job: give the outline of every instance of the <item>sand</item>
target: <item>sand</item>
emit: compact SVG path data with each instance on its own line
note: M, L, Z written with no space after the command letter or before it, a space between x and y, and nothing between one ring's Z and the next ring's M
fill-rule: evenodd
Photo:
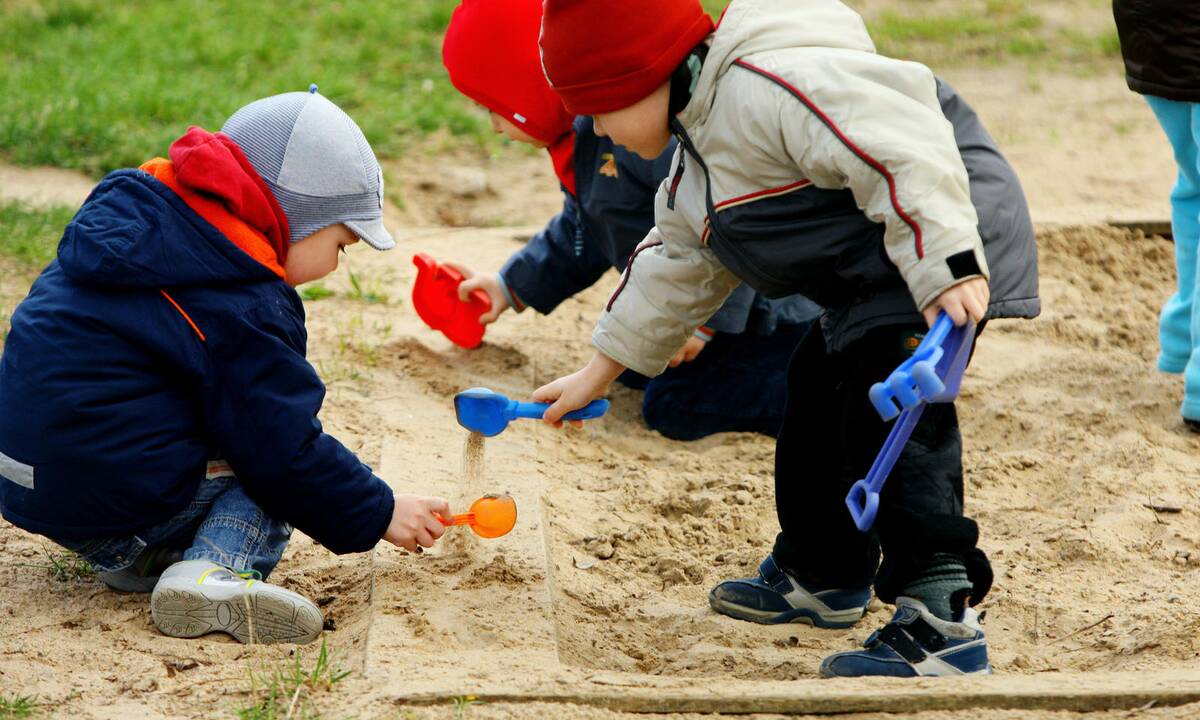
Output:
M867 712L862 717L950 718L963 708L982 720L1079 717L1073 711L1120 708L1088 717L1182 718L1200 716L1200 629L1200 543L1198 539L1200 440L1179 422L1180 379L1154 371L1156 315L1174 281L1169 242L1104 226L1110 220L1164 220L1171 177L1169 150L1144 105L1114 76L981 68L944 73L977 107L1021 174L1039 227L1044 315L1035 322L992 322L964 382L961 405L969 513L978 519L998 576L984 607L995 677L961 682L826 682L813 676L821 656L853 646L889 617L877 603L861 625L847 632L749 625L713 614L705 598L714 582L753 573L774 537L772 442L752 435L725 435L690 444L667 441L642 426L637 393L616 388L610 416L581 430L551 428L525 420L467 453L468 434L453 421L453 393L480 384L517 398L587 360L587 334L614 277L564 304L552 317L507 314L476 351L460 350L422 325L407 300L417 251L494 270L562 203L543 158L519 151L414 155L389 167L406 202L388 208L400 245L387 255L356 247L347 258L363 285L388 295L382 304L352 300L345 268L327 283L341 296L308 304L311 357L330 387L322 421L399 491L442 494L460 511L483 492L510 492L520 508L517 529L504 539L480 540L463 527L420 557L385 545L363 555L335 557L298 533L272 580L314 598L327 617L326 642L351 677L313 702L330 717L447 718L627 718L632 711L743 712ZM315 654L316 648L243 646L219 635L192 642L161 637L151 626L146 598L110 593L92 578L58 580L44 569L47 543L0 522L0 696L37 694L48 716L91 718L225 717L252 703L248 673ZM0 167L0 199L78 204L89 180ZM0 272L1 321L29 283L23 272ZM453 699L474 694L490 701L456 710Z
M487 443L482 474L463 466L467 433L454 423L451 396L459 389L482 384L517 398L586 359L585 335L607 282L546 317L508 315L490 330L482 349L465 352L424 327L401 294L380 305L339 298L309 303L312 358L332 382L323 421L400 491L441 493L457 503L487 491L511 493L519 503L519 524L509 537L485 542L456 527L466 552L447 544L421 556L382 546L370 554L337 558L298 535L273 579L317 599L330 623L325 638L352 677L330 702L371 718L408 701L433 702L478 691L500 697L571 699L573 691L627 696L660 680L659 697L716 688L753 697L765 686L799 694L790 709L811 708L832 685L812 678L822 655L855 645L888 616L879 605L852 631L819 631L805 626L761 627L718 616L706 608L706 591L721 579L751 574L773 539L772 442L752 435L726 435L691 444L670 442L642 427L635 392L615 390L611 415L580 430L560 430L521 420ZM1184 430L1178 418L1179 380L1153 370L1156 311L1172 279L1170 243L1105 227L1048 229L1039 236L1046 312L1037 322L993 322L981 340L961 400L970 511L979 521L997 572L986 624L997 677L977 690L1018 696L1110 677L1113 687L1140 686L1159 676L1172 688L1198 678L1200 555L1196 526L1200 438ZM147 717L189 717L199 703L226 710L244 701L246 671L286 658L290 649L241 646L216 635L196 642L162 638L150 624L145 598L109 593L91 578L61 582L16 562L38 563L43 541L0 525L0 688L37 695L71 717L124 717L135 706ZM351 260L366 282L408 288L411 251L492 266L519 245L508 229L420 234L390 254L354 253ZM563 706L545 715L472 707L478 717L576 717ZM348 291L343 275L331 285Z

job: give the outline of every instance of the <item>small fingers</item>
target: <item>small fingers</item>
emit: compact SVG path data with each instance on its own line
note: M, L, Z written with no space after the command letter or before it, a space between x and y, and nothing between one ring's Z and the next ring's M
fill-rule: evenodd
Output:
M962 301L956 301L947 304L943 308L950 317L955 326L963 326L967 320L967 311Z
M478 279L466 279L458 285L458 296L461 302L469 302L471 292L479 288L481 284Z
M444 517L450 517L451 515L449 503L446 499L438 497L432 497L427 499L427 509L432 513L436 513Z
M426 529L422 528L415 533L416 542L422 547L427 548L433 547L435 541L431 534Z
M934 305L928 305L923 311L923 315L928 327L932 327L936 320L941 307Z
M569 409L560 396L548 407L543 415L543 420L558 427L561 427L561 417L571 410Z
M557 380L535 390L532 394L531 398L536 402L554 402L560 397L561 391Z

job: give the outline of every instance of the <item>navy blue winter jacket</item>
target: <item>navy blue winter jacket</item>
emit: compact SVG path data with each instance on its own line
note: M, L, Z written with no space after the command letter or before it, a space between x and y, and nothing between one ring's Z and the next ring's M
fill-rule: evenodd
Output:
M676 141L651 162L594 133L592 118L583 115L574 121L576 196L566 192L563 210L506 263L499 274L520 303L548 315L564 300L593 285L610 267L622 271L633 251L654 225L654 198L661 181L669 174ZM793 323L811 319L817 314L816 306L798 297L770 302L743 284L706 325L721 333L751 332L761 335L771 335L778 323Z
M381 539L393 510L392 490L337 440L323 432L317 417L325 387L307 360L303 305L294 290L226 238L165 185L141 170L120 170L104 178L66 229L57 255L15 312L0 366L0 509L7 520L24 529L56 538L86 540L130 535L171 518L189 503L212 455L228 460L248 494L271 516L294 525L336 553L367 551Z

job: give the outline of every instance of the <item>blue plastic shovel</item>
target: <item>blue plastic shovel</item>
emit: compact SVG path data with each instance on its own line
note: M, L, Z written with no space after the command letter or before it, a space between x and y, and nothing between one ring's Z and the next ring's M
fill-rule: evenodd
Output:
M968 322L965 326L955 327L951 319L943 312L939 316L911 357L903 362L884 382L873 384L868 397L884 421L899 416L865 478L856 482L846 497L846 504L858 529L865 532L871 528L875 520L879 504L879 494L899 455L918 422L927 403L952 402L957 397L975 334L975 322Z
M462 427L490 438L504 431L510 421L518 418L541 419L550 404L516 401L485 388L473 388L458 393L454 399L457 420ZM563 421L596 419L603 416L611 406L607 399L599 399L563 416Z

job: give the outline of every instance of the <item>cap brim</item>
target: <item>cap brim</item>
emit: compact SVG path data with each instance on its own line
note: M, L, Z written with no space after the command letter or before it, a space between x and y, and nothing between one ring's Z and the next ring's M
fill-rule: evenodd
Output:
M375 249L385 251L394 248L396 243L385 227L381 218L369 221L342 221L346 226L360 238Z

